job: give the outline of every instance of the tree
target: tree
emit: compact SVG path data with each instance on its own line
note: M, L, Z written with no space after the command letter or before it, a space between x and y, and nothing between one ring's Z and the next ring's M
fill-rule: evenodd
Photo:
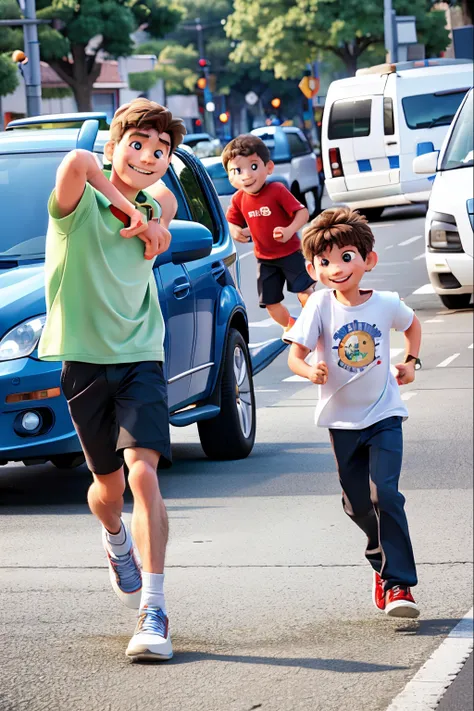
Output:
M38 31L40 43L41 58L49 63L63 81L72 89L79 111L90 110L92 88L100 73L99 55L103 53L112 59L133 54L133 41L130 35L139 28L144 29L153 37L161 37L174 28L181 18L181 11L174 1L160 0L37 0L37 18L52 20L52 26L40 26Z
M226 25L227 35L238 42L231 58L238 62L246 62L250 59L259 60L262 69L274 71L276 77L285 78L300 76L306 64L331 55L338 57L343 63L348 74L354 74L361 56L370 48L383 47L384 34L383 17L383 3L378 0L319 0L261 0L257 3L253 0L235 0L235 8ZM438 54L449 45L449 34L445 27L444 12L430 11L428 0L394 0L393 7L399 15L415 15L419 40L427 45L428 54Z
M23 46L21 29L17 28L3 27L2 25L0 33L0 97L5 96L13 92L19 84L18 72L18 68L11 59L11 54L15 49L19 49ZM4 20L18 19L22 16L18 6L15 0L0 0L0 19Z
M158 59L157 67L153 71L129 75L131 87L139 91L145 91L153 86L159 78L164 81L166 95L193 93L199 76L196 71L199 56L196 48L191 44L183 46L172 40L166 41L152 40L137 47L135 51L138 54L155 54Z

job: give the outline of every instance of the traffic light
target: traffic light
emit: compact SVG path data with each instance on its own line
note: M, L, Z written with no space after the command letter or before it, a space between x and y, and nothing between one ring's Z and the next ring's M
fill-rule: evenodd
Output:
M205 77L200 77L197 81L197 86L199 89L203 90L205 89L207 85L207 81Z
M281 105L281 99L277 97L276 97L271 100L271 104L273 108L278 109Z
M208 67L209 65L209 64L208 60L204 58L200 58L198 61L199 66L202 68Z
M221 123L227 123L229 119L229 114L228 112L224 112L219 115L219 119Z

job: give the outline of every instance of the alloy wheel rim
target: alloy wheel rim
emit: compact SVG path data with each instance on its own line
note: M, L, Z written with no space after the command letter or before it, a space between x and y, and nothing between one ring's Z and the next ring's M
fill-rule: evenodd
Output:
M235 382L236 405L242 432L245 438L249 437L252 431L253 417L252 396L249 376L245 354L240 346L236 346L234 350L233 359L233 366Z

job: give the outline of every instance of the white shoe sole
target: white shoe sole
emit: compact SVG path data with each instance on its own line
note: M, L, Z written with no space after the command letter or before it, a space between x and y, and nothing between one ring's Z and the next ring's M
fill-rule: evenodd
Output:
M134 660L165 661L170 660L173 656L173 652L171 646L171 642L168 644L154 647L154 645L138 644L132 647L129 645L126 651L126 656Z
M397 618L414 619L418 618L420 614L419 608L416 603L412 603L407 601L399 601L397 602L390 603L385 607L385 612L388 616Z

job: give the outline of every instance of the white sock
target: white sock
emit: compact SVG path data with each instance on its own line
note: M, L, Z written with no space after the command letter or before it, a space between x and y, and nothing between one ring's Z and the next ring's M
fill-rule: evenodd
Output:
M166 607L163 589L164 585L164 574L157 574L145 572L142 572L142 594L140 607L152 606L161 608L166 615Z
M120 531L116 534L112 534L106 528L105 531L107 544L110 552L114 557L125 555L129 552L132 545L131 537L127 529L122 520L121 521L121 526Z

